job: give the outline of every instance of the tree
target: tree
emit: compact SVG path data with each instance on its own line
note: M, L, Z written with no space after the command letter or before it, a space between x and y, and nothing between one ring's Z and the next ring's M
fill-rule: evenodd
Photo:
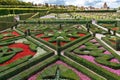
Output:
M29 3L25 2L24 2L20 0L0 0L0 5L32 5L32 3L31 3L27 2Z
M45 7L49 7L48 3L45 3Z

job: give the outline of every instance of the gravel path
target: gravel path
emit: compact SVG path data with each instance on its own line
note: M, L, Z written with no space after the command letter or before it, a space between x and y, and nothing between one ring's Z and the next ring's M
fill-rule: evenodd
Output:
M105 37L105 35L101 34L96 34L96 38L98 39L108 47L112 50L117 54L120 56L120 51L117 51L110 46L101 39L103 37ZM108 31L108 29L98 25L99 24L93 24L104 30ZM116 35L120 37L120 34L116 33ZM113 34L113 31L110 32Z

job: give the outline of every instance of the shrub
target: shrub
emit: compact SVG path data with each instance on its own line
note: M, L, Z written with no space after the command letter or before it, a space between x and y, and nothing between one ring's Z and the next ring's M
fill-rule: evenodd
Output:
M17 80L15 79L23 80L27 79L30 75L31 76L39 71L43 70L44 68L53 63L57 61L58 57L56 56L52 56L54 57L51 57L42 62L40 62L36 65L32 66L34 67L28 68L28 69L13 77L12 80ZM42 64L42 65L41 66L41 64Z
M44 61L46 59L54 55L54 54L53 52L51 52L41 55L39 57L30 60L21 64L16 66L16 67L14 67L6 71L0 73L0 79L5 80L21 72L20 72L25 70L31 67L31 66L33 66L37 64L40 62ZM36 68L33 68L36 69ZM41 64L40 64L41 65ZM38 66L37 67L38 67ZM38 68L37 69L38 69ZM30 70L29 70L30 71ZM32 71L31 72L32 72ZM29 72L28 72L29 73Z
M79 71L91 78L93 80L97 80L95 79L100 80L105 80L99 76L95 74L90 71L89 71L85 68L84 67L79 65L74 62L69 60L66 58L62 56L61 55L60 59L67 64Z
M30 58L33 57L31 55L29 56L27 56L19 59L10 64L9 63L6 67L6 65L4 66L0 66L0 72L3 72L7 70L16 66L25 62Z

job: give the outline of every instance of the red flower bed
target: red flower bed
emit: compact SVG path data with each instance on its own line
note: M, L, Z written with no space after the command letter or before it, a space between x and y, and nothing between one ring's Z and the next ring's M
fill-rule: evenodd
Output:
M15 31L13 31L12 34L16 36L20 36L20 34L19 34Z
M73 41L77 38L71 37L70 40Z
M51 39L49 38L42 38L43 40L48 41Z
M112 44L116 44L117 43L112 41L111 40Z
M19 34L15 31L11 32L4 32L1 34L7 34L11 33L13 36L9 36L7 38L7 36L3 38L3 40L11 38L14 36L19 36L21 35Z
M11 31L13 32L4 32L0 34L7 34L11 33L11 34L16 36L20 36L20 34L15 31Z
M2 32L1 34L7 34L9 32L4 31L6 32Z
M35 55L35 52L31 51L28 45L26 45L22 43L15 43L17 44L12 44L8 46L11 48L22 48L23 50L23 51L16 54L13 58L6 62L2 64L0 64L0 66L9 64L19 59L29 55L33 55L31 56Z
M53 42L54 45L57 45L57 42Z
M111 29L115 31L119 30L119 28L117 27L114 28Z
M63 46L67 43L65 42L60 42L60 45ZM57 45L57 42L53 42L54 45Z
M82 37L86 35L87 34L81 33L77 35L81 36L79 37Z
M67 43L65 42L62 42L60 43L62 47L63 46Z
M38 38L44 35L45 34L38 34L36 37Z

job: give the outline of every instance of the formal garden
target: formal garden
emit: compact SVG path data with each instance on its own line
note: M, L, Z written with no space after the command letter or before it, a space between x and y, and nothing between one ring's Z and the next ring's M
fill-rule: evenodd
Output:
M16 6L16 8L9 6L0 6L0 11L3 13L0 13L0 80L120 80L120 30L119 32L120 26L120 20L116 20L120 17L119 13L114 10L92 11L73 11L58 9L53 10L49 8L41 7L42 8L34 7L30 6L31 4L28 6L23 6L25 7L20 6Z

